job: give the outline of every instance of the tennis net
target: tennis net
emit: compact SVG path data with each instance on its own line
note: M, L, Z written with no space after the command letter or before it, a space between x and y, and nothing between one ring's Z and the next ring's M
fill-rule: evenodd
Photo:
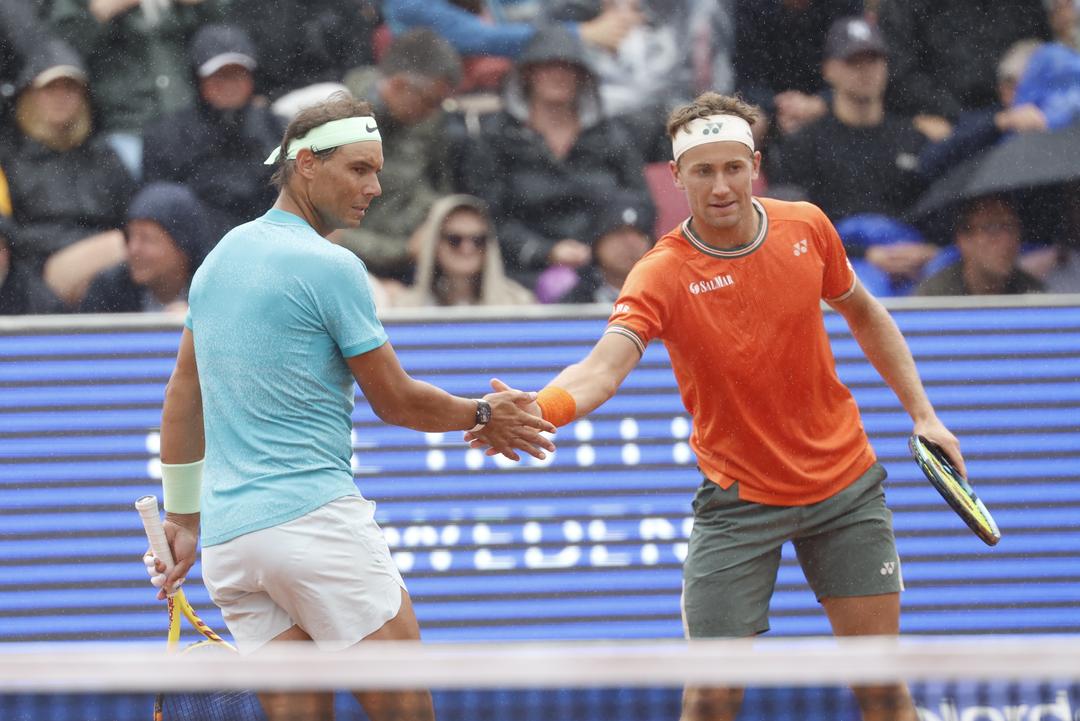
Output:
M860 706L850 688L862 689L862 701L883 719L898 718L889 687L899 682L907 683L922 721L1080 721L1080 637L1028 637L772 639L690 642L623 642L467 644L368 643L338 654L323 654L308 646L274 648L243 658L226 654L164 656L158 649L139 646L0 646L0 718L4 721L121 721L151 718L155 693L333 690L337 720L366 719L358 702L342 689L359 692L430 688L439 721L655 721L679 719L684 684L697 688L748 687L737 718L741 721L836 721L860 719ZM194 715L165 715L165 719L259 719L262 715L229 711L218 696L208 711ZM730 696L713 690L700 694L702 718L728 718ZM405 712L393 721L411 721L416 717Z

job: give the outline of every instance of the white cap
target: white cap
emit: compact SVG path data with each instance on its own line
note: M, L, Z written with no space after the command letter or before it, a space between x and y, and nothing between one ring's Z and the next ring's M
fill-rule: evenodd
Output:
M34 77L31 84L36 88L41 88L58 79L67 78L73 79L83 84L87 84L87 74L80 68L73 65L62 65L51 66Z
M228 65L239 65L250 71L254 70L256 66L255 59L243 53L233 52L227 52L214 56L200 65L198 69L198 75L203 78L210 76Z

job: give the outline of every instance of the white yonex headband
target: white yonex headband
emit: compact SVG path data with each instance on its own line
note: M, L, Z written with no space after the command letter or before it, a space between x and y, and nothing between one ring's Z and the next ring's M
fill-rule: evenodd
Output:
M293 140L289 143L286 160L294 160L301 149L308 148L315 152L357 142L368 141L382 141L375 119L369 116L345 118L328 122L314 128L302 137ZM280 147L277 147L264 162L265 165L273 165L279 159Z
M676 163L684 152L696 146L712 142L733 141L746 145L752 151L756 150L750 125L746 120L736 116L725 114L717 114L702 118L695 118L678 130L672 142L673 157Z

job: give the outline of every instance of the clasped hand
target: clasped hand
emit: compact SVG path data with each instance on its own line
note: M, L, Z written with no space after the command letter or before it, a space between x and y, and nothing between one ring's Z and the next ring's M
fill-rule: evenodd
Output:
M555 451L555 444L542 433L555 433L556 427L541 417L539 407L535 402L536 394L513 389L497 379L492 379L491 383L494 391L483 397L491 406L492 412L491 419L484 428L474 433L467 431L465 438L472 448L487 448L487 455L501 454L515 461L521 460L517 451L522 451L540 460L546 459L546 453Z

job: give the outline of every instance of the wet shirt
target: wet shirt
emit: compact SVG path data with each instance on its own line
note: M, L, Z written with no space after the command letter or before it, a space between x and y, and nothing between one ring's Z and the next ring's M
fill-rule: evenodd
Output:
M202 498L202 545L216 545L246 533L287 522L342 496L358 494L351 469L354 380L345 359L376 349L388 340L376 314L365 266L352 253L327 241L300 217L275 209L227 234L207 257L192 280L186 326L192 330L201 389L206 436L206 457Z
M738 480L742 499L783 506L806 505L828 498L858 478L875 460L850 391L840 382L824 324L821 300L840 300L853 293L856 280L837 233L825 215L813 204L753 199L761 220L759 233L748 245L729 250L714 249L695 236L692 218L661 239L635 266L623 287L606 331L628 337L642 352L653 338L665 343L684 404L694 421L690 442L704 475L726 489Z

